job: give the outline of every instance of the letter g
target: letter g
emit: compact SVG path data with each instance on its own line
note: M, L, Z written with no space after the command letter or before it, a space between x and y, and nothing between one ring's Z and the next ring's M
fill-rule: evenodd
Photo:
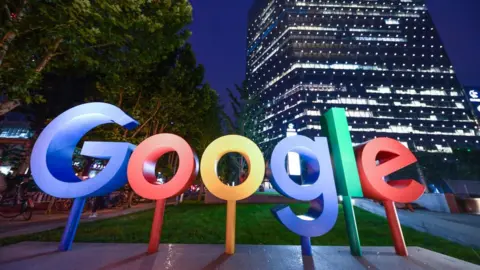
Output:
M270 165L272 172L271 182L277 191L287 197L304 201L310 201L311 206L305 215L298 216L286 205L282 205L275 207L272 211L275 217L285 226L291 231L303 237L317 237L325 234L333 228L337 219L338 213L338 200L331 161L329 155L329 151L327 139L323 137L317 137L313 140L304 136L297 135L297 136L288 137L279 142L273 151ZM306 160L312 171L316 171L318 175L315 180L314 174L305 179L307 183L301 185L294 182L290 177L285 169L285 158L289 152L297 152Z
M34 146L31 157L31 173L37 185L46 193L53 196L63 198L75 198L95 196L107 194L123 186L127 181L126 171L129 157L136 146L129 143L103 142L85 142L80 154L101 159L109 159L107 166L93 179L82 181L75 175L72 165L72 158L76 145L87 132L100 125L110 123L116 123L128 129L135 128L139 124L117 107L104 103L87 103L73 108L63 113L53 120L41 133Z

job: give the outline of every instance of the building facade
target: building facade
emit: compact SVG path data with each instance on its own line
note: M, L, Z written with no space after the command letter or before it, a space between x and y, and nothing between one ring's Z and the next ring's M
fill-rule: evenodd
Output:
M415 151L441 152L448 153L455 147L479 147L478 129L462 87L458 80L423 0L256 0L250 11L247 42L247 80L251 98L259 101L259 115L256 120L255 138L264 151L286 136L287 129L293 125L298 133L312 138L321 134L320 116L332 107L341 107L346 109L353 144L358 144L377 137L389 137L397 139Z

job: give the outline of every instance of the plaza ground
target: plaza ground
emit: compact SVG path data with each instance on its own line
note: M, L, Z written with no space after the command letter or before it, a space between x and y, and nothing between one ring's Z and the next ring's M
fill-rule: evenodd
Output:
M225 237L225 219L226 209L225 205L207 205L187 202L178 206L167 207L161 242L177 244L223 244ZM237 206L237 225L236 234L237 244L266 245L298 245L299 237L286 229L274 218L269 210L275 205L261 204L245 204ZM153 211L152 210L90 223L80 224L75 241L80 242L103 243L148 243ZM459 244L405 227L403 227L404 234L407 246L417 246L480 265L480 249L463 246ZM385 219L356 207L356 214L362 246L393 246L390 236L389 228ZM312 239L312 245L331 246L348 246L348 242L342 208L341 207L336 225L328 234ZM57 229L49 231L28 235L0 239L0 245L6 245L26 241L42 241L59 242L63 229ZM304 213L309 205L295 203L292 207L297 214Z
M302 256L299 245L237 245L235 254L231 256L224 254L224 246L220 244L216 245L202 244L161 244L158 252L150 255L145 252L148 244L77 243L71 251L67 252L56 251L58 243L48 242L24 242L0 248L0 269L5 270L30 269L46 270L55 269L83 270L88 269L123 269L130 270L134 269L211 270L215 269L236 270L244 269L255 270L283 270L346 269L353 270L360 269L417 270L448 269L478 270L479 266L447 256L417 247L408 247L409 257L396 256L392 247L363 247L363 253L362 257L351 256L348 247L334 246L316 246L312 247L313 256Z

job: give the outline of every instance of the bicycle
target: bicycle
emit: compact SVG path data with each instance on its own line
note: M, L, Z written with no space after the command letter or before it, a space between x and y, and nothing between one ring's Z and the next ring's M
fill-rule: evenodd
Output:
M70 211L73 206L74 199L57 199L54 204L55 210L55 211L59 212ZM91 210L92 206L94 202L94 198L88 198L82 210L82 213Z
M142 201L143 198L142 198L135 193L128 184L118 191L118 195L114 196L112 200L114 202L112 207L125 206L125 204L127 208L131 208L129 207L137 205Z
M73 199L59 199L55 201L54 205L55 211L60 212L65 211L69 211L71 208L73 204Z
M27 182L23 182L16 185L15 195L14 193L13 196L3 196L5 195L0 196L0 216L4 218L11 218L12 220L21 215L25 221L30 220L33 214L34 203L32 199L26 195L26 189L22 187L27 184ZM8 213L15 213L15 214L10 215L3 213L3 209L10 209L4 212ZM19 212L17 213L14 212L18 211L17 208L19 208Z
M128 207L136 205L139 203L140 199L136 194L133 194L133 197L131 201L131 203L129 206L129 202L130 196L132 191L120 191L118 194L109 200L113 208L114 207L121 207L126 205Z

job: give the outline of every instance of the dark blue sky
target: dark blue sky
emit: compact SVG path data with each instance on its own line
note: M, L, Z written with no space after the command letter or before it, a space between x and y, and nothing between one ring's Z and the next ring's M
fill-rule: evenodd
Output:
M191 26L192 36L190 40L197 57L197 61L206 67L206 79L220 95L224 103L228 98L225 89L232 86L236 83L241 83L245 76L245 54L248 11L254 0L192 0L194 11L194 21ZM460 80L465 85L480 86L480 36L480 0L427 0L427 4Z

